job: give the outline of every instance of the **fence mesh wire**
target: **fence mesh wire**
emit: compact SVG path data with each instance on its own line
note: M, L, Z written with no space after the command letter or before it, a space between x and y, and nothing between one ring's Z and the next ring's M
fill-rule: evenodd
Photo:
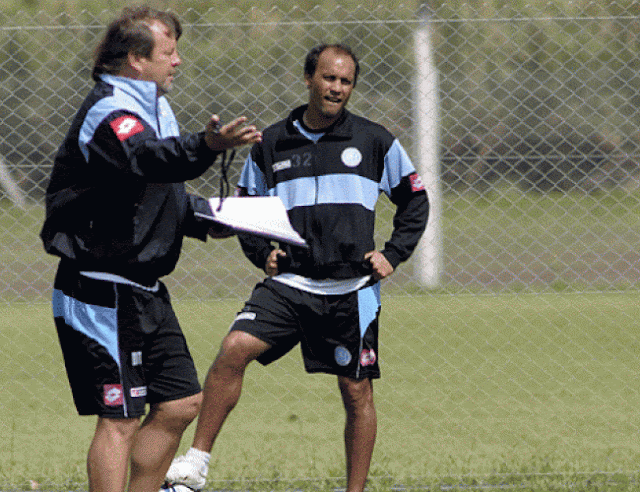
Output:
M227 121L242 113L262 128L306 101L301 62L309 48L321 41L346 42L359 54L363 70L349 108L391 129L419 165L425 118L437 131L436 181L430 184L440 229L434 245L440 267L435 285L421 283L422 260L413 258L385 282L382 327L383 378L377 385L380 430L372 474L406 477L484 474L499 471L501 462L511 471L545 472L549 460L555 472L636 472L639 457L638 328L640 133L640 4L633 2L582 2L524 4L445 2L419 8L401 5L351 8L180 10L185 30L180 46L183 63L170 98L183 132L199 131L214 111ZM51 455L79 448L77 462L83 460L82 427L68 429L76 418L65 384L54 328L46 309L56 262L43 253L38 236L43 216L43 196L53 156L90 85L91 54L113 12L0 13L0 222L3 232L0 297L8 313L27 302L35 308L28 332L11 325L1 331L0 438L11 445L0 450L0 471L10 480L22 480L35 469L16 449L35 446L38 466L57 478L74 473L57 467ZM277 475L296 478L342 475L341 410L335 387L303 373L295 356L270 370L255 370L229 434L247 433L248 448L221 451L215 462L229 471L216 477L232 480L278 455ZM187 242L180 264L166 282L189 322L214 326L213 332L190 334L193 351L203 374L230 320L261 274L244 259L234 238L206 243ZM427 29L437 82L423 92L424 60L417 57L416 33ZM219 174L216 169L188 184L190 191L206 196L217 195ZM390 233L392 206L383 198L378 209L377 245L382 245ZM285 419L290 428L280 433L267 430L274 414ZM427 96L437 102L433 115L415 111ZM247 149L242 149L232 167L231 182L235 182ZM308 468L286 467L300 452ZM32 423L41 412L50 415L45 426Z

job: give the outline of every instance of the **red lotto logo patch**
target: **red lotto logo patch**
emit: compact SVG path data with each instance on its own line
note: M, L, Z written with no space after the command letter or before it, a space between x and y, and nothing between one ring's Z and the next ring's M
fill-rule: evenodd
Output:
M409 176L411 187L412 192L415 192L424 190L425 188L421 178L417 173L414 173Z
M110 406L119 406L124 404L123 392L123 388L121 384L105 384L103 387L103 400L105 405Z
M143 132L144 127L136 117L128 115L125 115L113 120L110 125L119 140L123 141L138 133Z

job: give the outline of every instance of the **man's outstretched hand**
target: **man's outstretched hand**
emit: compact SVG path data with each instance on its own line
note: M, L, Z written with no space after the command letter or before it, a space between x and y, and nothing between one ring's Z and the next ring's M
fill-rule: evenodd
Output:
M215 151L221 151L249 144L257 143L262 141L262 134L255 125L242 125L248 121L246 117L242 116L235 119L229 123L221 125L219 117L213 114L205 129L205 141L210 148Z

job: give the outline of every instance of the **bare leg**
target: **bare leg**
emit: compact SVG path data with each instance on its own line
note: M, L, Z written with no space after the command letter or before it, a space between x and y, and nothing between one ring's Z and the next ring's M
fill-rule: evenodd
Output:
M165 402L152 406L149 413L142 423L136 436L131 453L131 476L129 486L129 492L157 492L164 480L165 475L177 450L182 435L188 426L197 416L202 400L202 393L177 400Z
M198 419L196 430L192 447L205 452L211 452L215 441L227 417L239 400L245 371L248 364L269 348L268 344L247 333L239 331L232 331L224 339L218 355L210 368L205 381L203 404Z
M346 412L346 420L344 436L345 440L347 476L347 485L346 492L362 492L365 486L375 442L377 429L377 419L373 397L373 387L370 379L358 381L340 376L338 382Z
M123 492L126 487L129 465L129 458L139 424L139 419L135 418L127 419L113 419L98 417L95 433L88 453L87 466L90 492Z

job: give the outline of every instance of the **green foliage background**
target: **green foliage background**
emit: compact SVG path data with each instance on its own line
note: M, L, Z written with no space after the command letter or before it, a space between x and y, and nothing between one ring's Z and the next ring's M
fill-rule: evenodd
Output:
M446 272L473 278L476 273L509 268L500 262L514 263L515 251L532 247L537 258L554 258L553 272L545 271L556 285L571 283L584 272L585 261L572 253L572 240L586 254L600 255L601 251L591 251L595 229L622 234L608 244L615 256L633 263L638 233L632 206L636 203L640 156L640 30L638 1L566 1L539 2L507 1L467 2L461 1L431 2L429 8L419 9L418 3L308 2L151 2L178 11L186 28L180 47L184 61L170 99L183 131L198 131L213 111L226 120L244 113L261 128L283 117L291 107L304 102L306 93L302 79L302 60L308 48L320 40L349 42L360 55L364 71L350 103L352 110L388 127L416 159L414 30L420 25L420 15L432 15L441 107L439 134L442 142L443 191L448 195L443 210ZM5 0L0 17L0 152L31 196L40 203L55 150L90 85L91 53L109 19L122 7L123 2L24 2ZM520 217L524 202L533 224L546 224L544 241L527 242ZM217 193L218 179L213 172L189 184L192 190L205 196ZM199 270L211 255L188 245L182 264ZM577 209L576 222L589 224L579 236L561 219L565 205ZM575 184L585 180L586 171L575 168L584 164L602 167L601 179L580 188ZM454 152L456 144L469 137L480 144L468 154ZM615 282L624 286L637 284L637 275L630 269ZM468 235L464 225L468 217L486 225ZM240 151L230 179L234 183L240 163L248 149ZM177 281L187 287L194 276L188 268ZM517 279L494 288L521 289ZM18 281L43 271L25 266L26 272ZM545 178L539 165L557 167ZM383 200L379 211L385 220L390 214ZM384 241L389 230L382 227L377 241ZM407 288L408 279L400 276L400 289ZM19 256L33 251L20 244ZM603 288L598 278L588 287ZM31 248L41 251L35 237ZM487 257L490 265L476 260ZM559 191L565 198L550 196Z
M640 141L640 95L639 26L640 5L633 0L599 1L590 0L534 2L497 0L486 2L443 1L394 3L386 0L369 6L360 1L243 2L201 1L184 2L152 0L150 4L178 11L187 27L181 48L186 61L171 100L185 131L198 131L212 110L230 118L243 112L262 127L280 118L293 105L303 102L301 62L308 48L320 41L346 41L359 52L364 70L362 85L352 100L352 108L387 126L410 149L414 146L413 85L415 67L412 36L424 14L434 22L434 39L442 105L440 129L444 152L469 135L480 140L503 168L497 173L528 188L554 189L555 181L545 187L539 183L542 171L529 164L543 150L564 155L574 152L603 155L607 166L629 166L637 172ZM75 0L4 0L0 14L0 112L7 117L0 120L0 153L30 177L32 195L41 192L39 178L45 176L62 131L89 86L90 55L107 21L127 2ZM578 182L584 171L572 174L574 163L564 161L557 167ZM635 156L630 163L617 162L622 154ZM496 148L498 140L508 148Z

